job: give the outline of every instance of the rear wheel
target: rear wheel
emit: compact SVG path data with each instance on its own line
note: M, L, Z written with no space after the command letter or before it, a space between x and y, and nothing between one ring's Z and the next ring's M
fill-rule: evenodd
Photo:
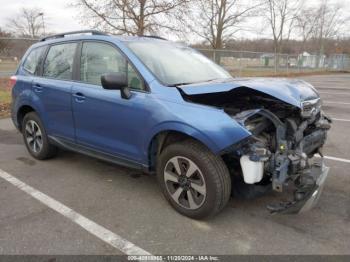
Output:
M231 182L229 173L226 166L220 157L215 155L204 146L196 141L187 140L180 143L171 144L163 150L159 158L157 170L158 179L164 195L173 207L180 213L189 217L199 219L212 216L216 214L224 208L229 199L231 191Z
M25 144L30 154L35 158L41 160L47 159L53 157L57 151L57 147L50 144L45 130L43 125L38 115L34 112L29 112L31 113L26 114L23 120L22 127L22 132Z

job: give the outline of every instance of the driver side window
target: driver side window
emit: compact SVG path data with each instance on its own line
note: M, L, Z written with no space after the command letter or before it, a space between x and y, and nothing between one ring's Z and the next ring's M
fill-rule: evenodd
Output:
M128 86L133 89L143 90L143 81L139 76L134 69L117 49L108 44L92 42L84 42L82 48L80 68L80 80L83 82L95 85L101 85L101 75L108 73L125 73L128 78Z

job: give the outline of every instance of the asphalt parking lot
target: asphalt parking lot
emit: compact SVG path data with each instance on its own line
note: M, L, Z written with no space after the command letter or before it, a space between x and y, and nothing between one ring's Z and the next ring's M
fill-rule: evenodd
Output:
M53 199L75 211L75 219L67 217L47 206L7 181L0 177L0 254L123 254L120 250L106 241L111 234L129 242L152 254L350 254L350 73L303 77L318 89L324 101L324 111L335 119L324 152L327 157L326 162L331 169L323 194L317 207L310 212L298 215L269 215L264 206L274 200L275 192L255 200L243 200L231 199L226 209L213 219L206 221L197 221L181 216L170 207L163 197L158 187L155 177L135 173L134 171L70 152L62 152L54 159L47 161L36 161L27 153L20 134L15 130L9 119L0 120L0 169ZM109 231L100 238L83 228L77 215L84 217Z

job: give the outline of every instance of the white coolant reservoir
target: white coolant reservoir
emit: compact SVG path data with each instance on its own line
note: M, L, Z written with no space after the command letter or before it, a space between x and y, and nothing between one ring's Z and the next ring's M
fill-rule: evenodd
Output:
M245 183L250 184L258 183L262 180L264 169L264 162L260 162L251 161L247 155L245 155L240 158L240 162L242 170Z

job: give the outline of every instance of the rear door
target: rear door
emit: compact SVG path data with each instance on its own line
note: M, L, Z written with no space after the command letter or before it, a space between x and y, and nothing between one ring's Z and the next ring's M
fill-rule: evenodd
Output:
M71 102L72 80L73 75L74 59L75 54L78 44L74 42L66 42L64 43L56 44L49 47L43 66L42 77L36 77L33 81L33 88L34 92L40 100L43 107L43 111L45 115L45 119L44 123L49 135L74 141L75 136Z
M33 82L40 76L41 72L41 65L48 46L41 46L31 49L24 59L23 65L19 67L16 73L17 80L16 83L16 89L18 90L15 94L16 98L23 90L32 90ZM28 100L24 103L30 103L28 96L26 94L25 99Z

